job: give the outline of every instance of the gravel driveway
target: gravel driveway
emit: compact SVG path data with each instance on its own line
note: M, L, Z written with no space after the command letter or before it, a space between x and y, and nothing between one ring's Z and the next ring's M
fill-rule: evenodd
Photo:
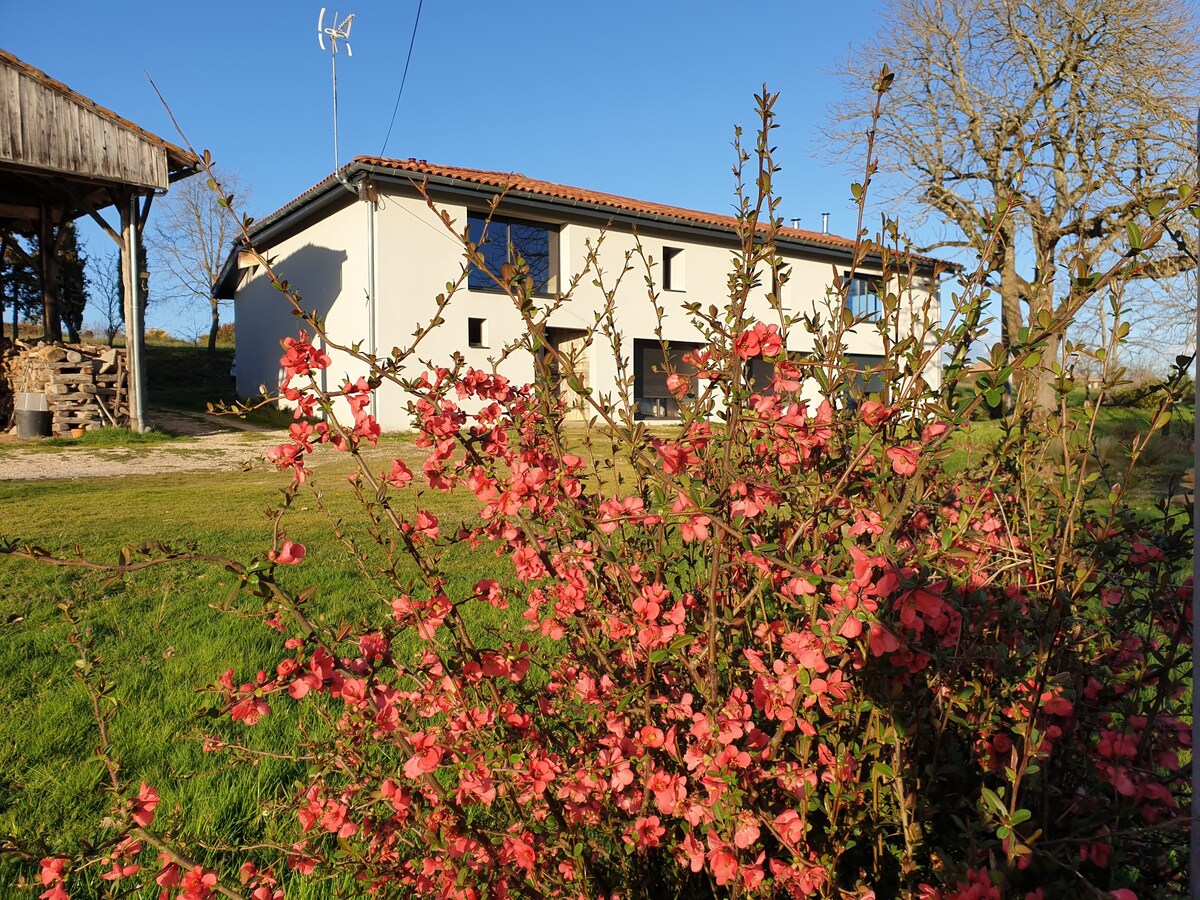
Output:
M239 470L247 463L264 464L263 453L270 447L288 440L286 431L260 429L230 417L220 417L199 413L157 413L149 416L154 427L181 438L170 443L139 445L123 448L66 447L59 450L42 450L7 435L0 435L0 480L66 479L205 470Z

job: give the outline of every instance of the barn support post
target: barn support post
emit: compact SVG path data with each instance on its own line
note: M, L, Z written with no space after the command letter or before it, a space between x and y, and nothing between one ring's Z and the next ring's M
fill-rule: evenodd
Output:
M40 208L39 225L39 269L43 308L43 329L45 342L62 343L62 331L59 304L59 291L57 269L57 251L59 242L49 205L43 201Z
M120 247L125 323L125 337L129 399L130 429L136 432L147 431L144 400L145 388L143 357L143 335L141 281L137 263L140 238L138 194L130 191L117 205L120 213Z

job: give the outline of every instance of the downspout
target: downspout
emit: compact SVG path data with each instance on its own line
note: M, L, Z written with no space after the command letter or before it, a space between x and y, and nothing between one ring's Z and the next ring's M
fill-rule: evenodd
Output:
M368 312L368 352L373 364L377 359L376 332L376 293L377 289L376 278L376 205L371 196L371 190L364 181L360 186L361 196L366 202L367 210L367 274L368 294L367 298ZM372 391L370 395L370 414L378 422L377 391Z

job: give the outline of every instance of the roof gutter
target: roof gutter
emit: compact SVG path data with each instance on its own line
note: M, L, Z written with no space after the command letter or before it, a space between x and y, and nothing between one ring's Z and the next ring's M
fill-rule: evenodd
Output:
M294 226L295 217L302 212L311 214L345 196L335 189L339 186L362 198L364 179L354 177L361 173L385 182L407 186L426 183L453 193L469 196L493 196L500 191L494 186L474 183L443 175L427 175L355 160L330 176L250 230L251 241L268 245L281 233ZM507 204L540 210L548 206L573 209L592 218L632 225L645 221L679 234L709 233L728 237L735 233L732 227L656 213L622 211L576 199L560 198L515 189L504 196ZM853 255L853 248L832 246L827 243L777 235L776 242L779 247L799 249L831 261L840 261ZM237 247L228 256L214 289L214 296L229 300L236 289ZM928 272L954 270L959 267L952 263L920 260L918 270ZM867 258L879 259L876 252Z

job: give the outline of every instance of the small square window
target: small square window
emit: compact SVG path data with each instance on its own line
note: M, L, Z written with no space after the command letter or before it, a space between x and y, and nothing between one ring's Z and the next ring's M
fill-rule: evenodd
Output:
M488 346L487 341L487 323L486 319L480 318L468 318L468 346L472 348L485 348Z
M685 276L683 249L675 247L663 246L662 279L662 289L669 291L685 291Z
M786 267L772 268L771 279L771 292L775 298L776 304L782 304L784 286L790 277L790 272Z

